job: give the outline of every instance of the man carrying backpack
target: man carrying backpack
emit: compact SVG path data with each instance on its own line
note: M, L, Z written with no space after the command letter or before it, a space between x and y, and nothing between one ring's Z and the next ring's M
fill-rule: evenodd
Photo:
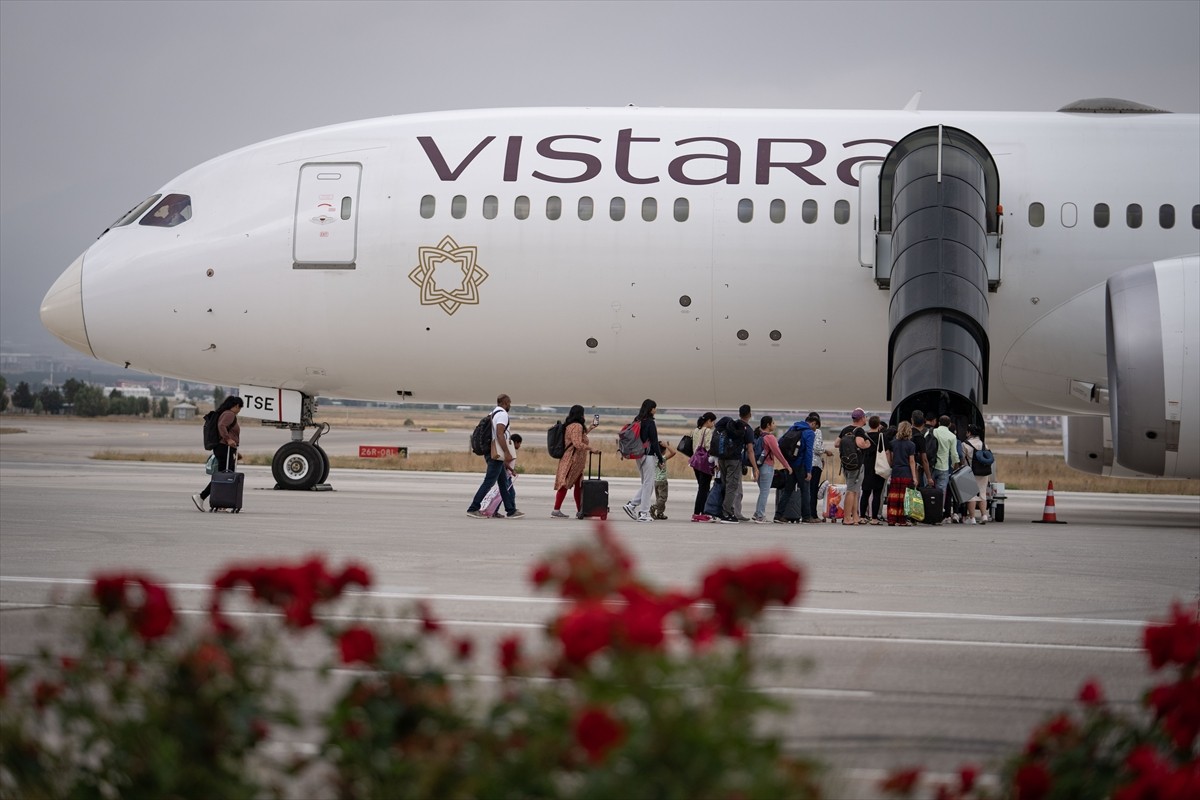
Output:
M816 521L815 508L810 509L810 496L808 483L811 479L811 475L815 434L807 421L798 421L779 440L780 450L793 469L778 495L774 521L779 522L799 523L810 519Z
M845 513L843 521L843 525L866 525L869 521L860 515L859 498L863 485L864 471L864 453L872 446L862 426L865 420L865 410L856 407L851 414L851 424L846 426L841 430L837 443L840 466L846 481L846 492L844 502Z
M501 500L504 506L507 518L514 519L526 516L515 507L515 500L511 483L505 471L505 464L515 458L514 450L510 442L508 411L511 407L511 401L508 395L502 393L497 399L497 405L491 414L490 428L491 442L484 455L487 465L484 479L467 510L467 515L476 518L488 518L481 510L482 501L494 484L499 484Z
M719 522L733 525L740 521L737 513L742 497L742 482L743 454L748 461L754 482L758 481L758 466L755 462L753 429L750 423L752 411L748 404L743 404L739 409L739 418L728 423L723 433L719 435L720 445L718 455L724 489L724 497Z

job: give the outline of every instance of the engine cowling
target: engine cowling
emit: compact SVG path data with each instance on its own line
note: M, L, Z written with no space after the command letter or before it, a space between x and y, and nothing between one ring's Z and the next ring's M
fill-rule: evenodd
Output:
M1128 268L1111 277L1106 284L1106 330L1110 412L1114 462L1131 472L1167 477L1200 478L1200 256L1192 255Z
M1107 477L1140 478L1157 477L1128 470L1115 462L1109 417L1099 416L1063 416L1063 450L1066 463L1073 469L1090 474Z

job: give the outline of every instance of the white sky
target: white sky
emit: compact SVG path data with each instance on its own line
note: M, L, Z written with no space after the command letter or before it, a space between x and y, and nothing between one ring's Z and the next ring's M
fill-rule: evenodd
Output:
M0 0L0 347L6 352L71 353L39 325L39 302L55 278L117 217L176 175L218 154L285 133L356 119L442 109L519 106L620 106L896 109L921 89L923 109L1049 111L1086 97L1121 97L1181 113L1200 113L1200 2L915 2L388 2L268 1L87 2Z

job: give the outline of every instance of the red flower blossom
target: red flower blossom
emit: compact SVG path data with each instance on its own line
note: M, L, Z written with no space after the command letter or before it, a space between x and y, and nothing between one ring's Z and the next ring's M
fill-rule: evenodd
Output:
M97 601L103 614L108 616L124 608L125 604L125 584L128 579L125 575L114 575L110 576L96 576L93 587L93 595Z
M417 609L421 619L423 633L436 633L441 630L442 626L440 622L432 614L430 606L424 601L417 602Z
M232 662L226 651L220 644L209 641L203 641L189 655L186 660L192 671L201 683L219 675L232 673Z
M63 685L43 680L39 680L35 686L34 691L34 702L35 706L38 710L42 710L62 694Z
M1015 800L1040 800L1048 794L1052 786L1052 777L1045 767L1038 763L1027 763L1021 766L1014 777Z
M501 668L505 675L512 675L516 674L520 660L520 641L517 636L511 635L501 640L498 645L498 658Z
M466 661L470 659L472 655L474 647L473 641L468 638L462 638L455 641L455 656L458 661Z
M93 593L103 613L108 616L118 612L124 612L137 633L146 641L159 638L168 633L173 625L175 615L165 588L140 575L133 574L97 575L93 587ZM127 590L129 583L140 587L142 596L140 605L132 605Z
M1147 626L1143 634L1143 644L1149 656L1152 667L1157 670L1170 663L1186 666L1200 664L1200 621L1196 608L1186 609L1177 602L1172 604L1171 618L1167 624L1154 624Z
M357 584L366 588L371 582L365 569L357 565L348 566L337 576L331 575L320 557L313 557L298 565L278 565L229 568L214 581L213 623L220 629L229 627L220 614L220 594L241 584L249 585L255 598L282 609L288 626L296 628L304 628L315 624L313 609L316 602L336 599L349 584Z
M916 766L915 768L899 769L895 770L882 781L879 786L880 790L886 794L892 794L904 797L910 796L916 787L921 775L922 769Z
M961 793L965 795L971 791L974 787L978 778L979 770L975 765L965 764L959 769L960 789Z
M1182 750L1190 749L1200 734L1200 674L1190 678L1181 678L1178 683L1156 686L1147 694L1147 703L1154 710L1175 743Z
M1151 745L1141 745L1132 751L1126 761L1132 780L1119 788L1113 795L1113 800L1189 800L1200 795L1200 759L1193 758L1190 762L1180 765L1174 764L1170 759L1160 755Z
M581 745L587 753L588 759L593 764L603 761L609 752L623 740L625 733L625 728L604 709L599 707L588 707L576 716L574 723L574 733L577 743Z
M633 561L618 543L605 522L597 522L597 543L572 548L554 555L535 566L530 575L531 582L538 588L557 585L559 595L565 599L582 600L599 600L610 596L632 581Z
M1105 701L1104 695L1101 685L1097 679L1091 678L1082 686L1079 692L1078 697L1078 701L1087 706L1095 706L1102 705Z
M338 641L342 661L345 665L360 662L373 665L378 657L376 637L369 629L359 626L355 626L346 629L340 635Z
M612 638L612 621L610 613L600 603L590 602L578 605L562 617L557 624L557 632L563 647L564 658L570 663L580 665L585 663L592 655L610 645Z

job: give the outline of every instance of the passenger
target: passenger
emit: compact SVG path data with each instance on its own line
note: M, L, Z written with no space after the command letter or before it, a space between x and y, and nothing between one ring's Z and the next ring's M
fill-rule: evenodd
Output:
M743 404L739 409L739 418L727 423L726 430L735 447L740 440L741 445L733 457L726 457L722 454L718 454L724 493L720 522L727 524L735 524L740 521L737 511L741 498L742 473L743 467L743 452L750 463L750 471L756 483L758 479L758 471L753 450L753 430L750 424L751 408L748 404Z
M513 454L511 460L505 462L505 473L511 485L514 502L516 497L515 488L517 453L521 447L524 438L519 434L513 433L510 438ZM485 516L494 518L500 506L501 500L498 482L488 492L481 504L481 511Z
M840 432L837 443L843 473L846 480L846 492L843 502L845 513L842 525L866 525L869 521L861 516L859 502L859 496L862 489L864 475L868 470L866 455L872 446L862 426L866 413L860 408L855 408L851 415L851 424L844 427ZM857 466L847 467L847 458ZM874 467L873 460L869 466L873 473Z
M862 452L863 466L863 484L859 515L867 518L872 525L879 525L881 521L881 510L886 480L875 471L876 455L881 452L886 456L887 450L884 427L878 415L871 415L867 421L869 429L865 437L870 444L869 449Z
M761 448L764 454L762 463L759 468L758 481L759 495L752 521L759 524L766 524L765 513L768 496L771 490L776 469L783 468L790 476L792 469L780 450L777 438L774 434L776 426L771 416L767 415L761 418L760 425Z
M809 493L808 508L810 513L807 522L820 522L820 517L817 511L817 503L823 471L826 456L832 456L834 451L825 449L819 413L813 411L805 418L814 432L812 468L808 480Z
M668 478L665 463L678 454L676 448L667 441L659 441L659 447L667 453L658 463L655 474L655 501L650 510L651 518L664 521L668 519L664 512L668 495Z
M485 476L467 511L468 516L479 518L487 518L481 510L482 501L492 487L498 483L507 518L519 518L526 515L516 509L512 486L505 469L505 463L515 458L511 442L508 411L511 406L511 400L507 394L501 394L497 399L497 405L491 415L492 441L489 453L484 456L487 462Z
M777 495L774 522L798 523L805 520L805 511L808 505L808 488L806 480L812 465L814 433L806 421L800 421L793 424L789 430L779 439L780 451L793 470L788 473L786 482Z
M919 487L924 484L932 488L935 484L930 462L928 455L929 449L926 436L933 434L926 426L926 419L924 413L919 410L914 410L911 415L912 431L912 440L916 449L915 456L915 462L918 468L918 474L914 474L914 486Z
M556 472L554 486L557 493L551 516L555 518L567 518L568 514L562 513L561 508L568 489L572 490L577 513L581 513L582 478L589 455L593 453L601 453L599 449L591 448L588 435L597 425L593 422L590 426L586 423L583 405L571 406L565 420L564 434L565 450Z
M888 486L887 503L887 518L889 526L904 526L908 524L904 509L905 491L914 485L914 478L917 473L916 458L916 448L912 440L912 425L905 420L898 425L895 439L891 442L889 460L892 467L892 471Z
M712 411L705 413L698 418L696 430L692 434L694 452L689 462L695 475L698 486L694 505L693 522L709 522L712 518L705 513L705 504L708 498L713 475L713 468L710 453L716 417ZM703 449L703 456L697 454Z
M630 518L640 522L651 522L649 510L653 498L656 468L663 458L659 443L658 434L655 422L656 404L652 399L645 399L633 422L640 424L640 438L645 448L645 455L636 458L641 479L641 486L638 493L622 507Z
M967 516L964 522L971 524L983 524L988 521L986 500L988 484L991 478L990 474L980 475L974 475L979 491L976 495L968 500ZM973 462L974 453L984 447L981 427L975 424L968 424L968 436L963 445L963 462L969 465Z
M219 439L213 448L217 471L236 471L237 461L242 458L237 452L240 442L240 425L238 421L238 413L242 410L243 400L238 396L228 396L216 410L218 417L217 427ZM191 495L194 504L200 512L206 511L204 504L211 492L211 481L200 493Z
M952 432L950 426L951 422L949 415L941 415L937 421L938 425L932 432L937 444L936 457L932 465L935 487L942 494L943 512L942 524L951 520L949 494L948 488L950 472L957 462L956 448L958 443L956 435Z

